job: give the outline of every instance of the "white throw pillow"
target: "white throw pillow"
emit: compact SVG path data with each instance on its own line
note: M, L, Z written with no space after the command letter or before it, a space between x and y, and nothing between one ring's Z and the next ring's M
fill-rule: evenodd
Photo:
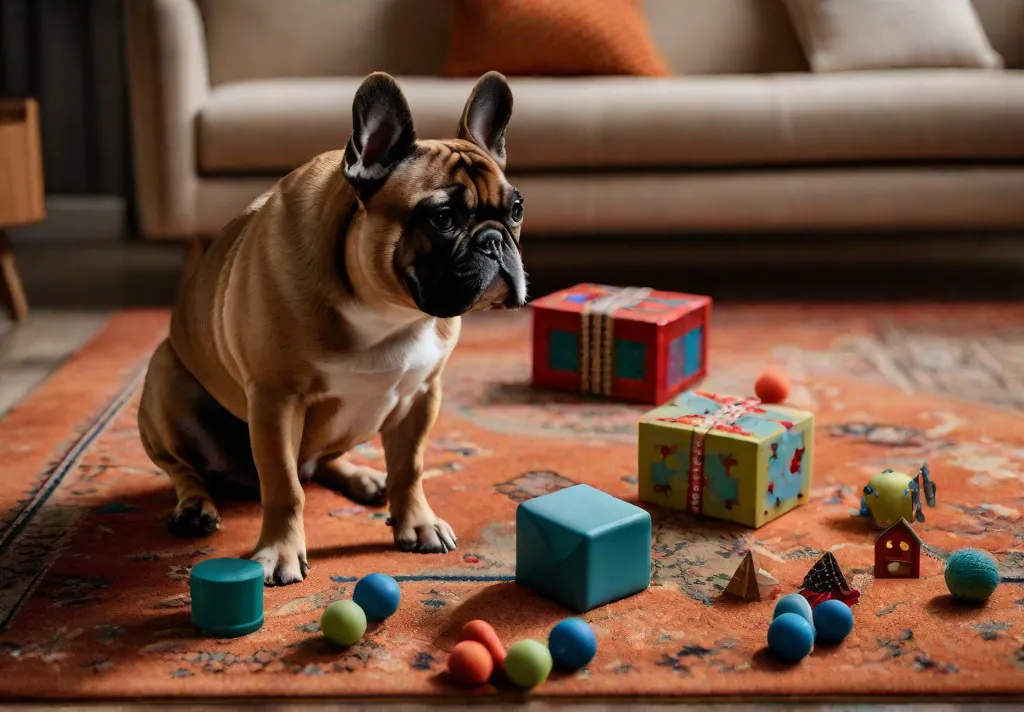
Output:
M970 0L784 0L812 71L820 73L863 70L921 68L962 68L997 69L1004 66L1003 58L995 51Z

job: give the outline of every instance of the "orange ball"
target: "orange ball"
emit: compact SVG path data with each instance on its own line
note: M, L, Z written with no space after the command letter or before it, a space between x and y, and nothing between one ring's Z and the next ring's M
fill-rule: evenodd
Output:
M469 639L458 643L451 652L448 661L448 670L455 679L464 684L471 685L479 685L488 681L493 673L494 669L494 663L491 654L483 644Z
M467 622L462 629L459 637L460 641L470 640L475 641L485 646L492 658L496 667L502 668L506 657L506 649L493 627L485 621L477 619Z
M754 387L755 394L764 404L783 403L789 395L790 385L788 377L783 373L774 369L767 369L758 377Z

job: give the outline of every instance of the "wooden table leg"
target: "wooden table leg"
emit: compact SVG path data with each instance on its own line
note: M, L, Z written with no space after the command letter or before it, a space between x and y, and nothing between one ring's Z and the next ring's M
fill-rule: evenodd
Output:
M0 230L0 282L2 282L2 295L9 306L13 318L17 321L24 321L28 314L28 303L15 262L12 246L5 231Z

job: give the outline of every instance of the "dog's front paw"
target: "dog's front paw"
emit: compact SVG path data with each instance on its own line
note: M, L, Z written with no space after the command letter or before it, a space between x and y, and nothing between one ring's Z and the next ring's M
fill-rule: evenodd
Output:
M192 497L179 502L168 523L168 529L172 534L182 537L201 537L210 535L221 528L221 518L217 509L213 502L207 498L197 497Z
M394 514L388 519L388 523L393 529L394 540L398 548L404 551L413 551L419 553L447 553L455 550L457 546L457 539L451 526L428 509L424 515L400 517Z
M251 558L262 565L264 570L264 581L266 585L286 585L303 581L309 570L304 539L300 536L292 535L276 541L265 542L262 538Z

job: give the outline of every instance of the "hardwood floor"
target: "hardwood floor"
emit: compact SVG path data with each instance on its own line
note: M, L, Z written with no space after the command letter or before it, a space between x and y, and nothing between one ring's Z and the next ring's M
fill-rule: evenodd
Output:
M7 411L89 340L103 325L110 314L119 309L136 306L164 306L172 303L185 259L185 248L178 245L106 245L81 248L64 245L45 245L17 249L18 266L28 295L29 315L25 322L15 323L0 312L0 415Z
M0 414L5 412L43 380L94 335L106 320L106 312L73 312L46 310L33 311L31 320L16 328L8 322L0 323Z

